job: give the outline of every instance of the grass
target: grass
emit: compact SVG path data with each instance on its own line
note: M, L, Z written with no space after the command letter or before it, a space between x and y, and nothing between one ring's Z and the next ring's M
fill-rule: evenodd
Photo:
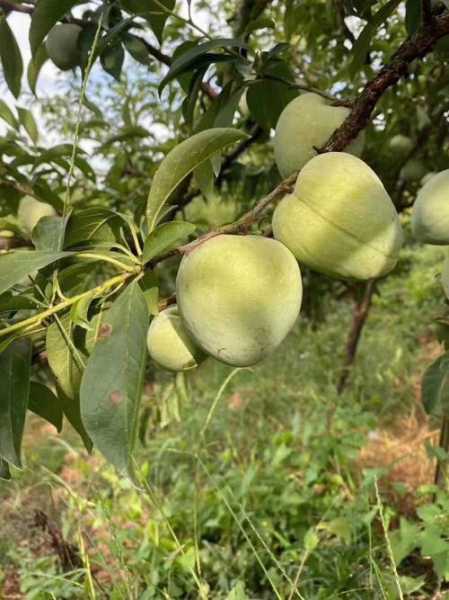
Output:
M257 368L236 371L210 360L193 373L186 383L158 372L155 383L146 387L144 426L140 430L145 442L138 455L142 490L119 477L98 455L87 456L70 430L59 440L48 425L31 418L26 441L27 469L15 471L12 483L0 483L0 588L5 598L75 598L150 599L201 598L213 600L308 599L431 598L438 584L444 589L444 568L438 574L427 559L412 549L396 565L397 546L384 536L395 529L402 512L401 496L411 493L415 506L427 503L425 490L405 489L403 481L389 479L388 453L379 453L379 464L362 465L361 453L380 432L394 432L394 425L409 417L417 403L417 383L425 367L439 351L432 322L444 306L437 276L442 256L441 249L409 249L405 253L397 273L382 283L363 336L357 363L346 391L340 398L335 391L352 314L352 303L322 294L320 322L301 320L279 351ZM62 568L64 548L67 543L73 544L76 560ZM48 515L48 528L36 525L36 510ZM376 498L375 482L379 481L380 495Z

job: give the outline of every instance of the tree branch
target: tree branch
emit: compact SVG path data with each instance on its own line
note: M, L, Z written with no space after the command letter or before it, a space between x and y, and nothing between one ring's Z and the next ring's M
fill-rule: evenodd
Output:
M17 4L8 0L0 0L0 8L4 8L3 9L8 12L12 12L10 11L25 13L30 15L34 12L34 7L30 6L26 6L25 4Z
M421 58L431 51L435 43L442 37L449 34L449 13L447 12L434 18L430 24L426 24L415 34L406 40L394 54L390 63L382 68L375 78L367 83L360 95L354 102L351 112L340 128L336 130L327 143L321 150L322 152L337 151L342 151L367 125L373 110L379 100L386 90L398 82L401 77L407 74L409 64L417 58Z

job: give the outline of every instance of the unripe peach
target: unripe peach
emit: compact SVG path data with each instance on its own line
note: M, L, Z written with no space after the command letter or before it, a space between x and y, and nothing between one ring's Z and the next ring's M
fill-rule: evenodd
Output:
M412 220L412 229L414 237L418 240L425 243L439 245L449 244L449 169L434 175L423 185L419 191L413 207Z

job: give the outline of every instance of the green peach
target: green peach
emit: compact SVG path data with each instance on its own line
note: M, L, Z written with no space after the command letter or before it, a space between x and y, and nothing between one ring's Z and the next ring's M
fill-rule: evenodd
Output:
M389 272L396 264L402 241L402 231L396 210L381 181L368 165L358 158L349 154L333 152L322 154L312 159L302 170L298 176L294 192L281 200L273 215L273 229L274 237L284 243L293 253L299 261L316 270L332 276L364 280L381 276Z
M449 244L449 169L441 172L430 178L420 189L413 207L412 218L412 231L415 238L420 241L425 243L439 245Z
M220 361L236 366L247 366L256 364L277 347L284 339L297 319L300 310L302 295L302 285L300 271L296 260L287 248L275 240L257 236L218 235L198 244L191 252L183 257L177 276L176 288L178 305L186 326L197 343L208 353Z
M37 200L29 196L25 196L20 202L18 212L18 221L25 232L30 235L35 226L42 217L51 216L55 216L57 211L49 204Z
M181 318L177 307L173 306L164 310L152 320L148 330L147 339L147 345L150 356L156 363L162 367L172 371L184 371L197 367L200 361L203 357L203 353L193 341L189 335L185 327Z
M78 45L79 38L82 28L75 24L61 23L54 26L48 34L45 44L48 55L55 65L62 70L69 70L80 64L81 58L80 49Z
M323 146L334 132L343 122L349 114L349 109L341 106L331 106L326 99L314 93L305 93L288 104L279 117L274 138L274 148L275 160L280 173L284 178L299 170L312 158L317 154L315 149ZM363 132L348 148L348 152L358 155L362 152L364 140Z
M397 134L390 139L389 143L389 147L395 152L401 154L406 154L410 152L413 148L413 143L411 139L407 136L401 134Z

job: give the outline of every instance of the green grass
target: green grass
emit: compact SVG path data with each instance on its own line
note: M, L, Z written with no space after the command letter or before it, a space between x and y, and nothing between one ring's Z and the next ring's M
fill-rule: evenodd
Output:
M394 419L409 413L415 398L414 381L429 361L424 341L434 339L433 319L443 311L443 299L437 276L443 252L438 249L407 250L396 274L382 283L363 336L359 356L346 392L340 397L335 393L352 313L352 302L323 296L321 310L324 317L318 324L302 319L277 353L255 369L237 371L217 396L232 369L209 360L188 378L187 391L165 374L158 374L154 389L144 402L150 416L138 458L142 484L140 491L119 476L97 456L88 458L69 431L60 442L32 420L33 432L27 439L27 469L14 473L13 483L1 483L0 580L18 572L25 598L82 598L143 599L207 598L213 600L273 599L395 599L400 585L404 597L430 599L437 581L430 565L423 572L399 566L399 578L396 582L380 521L374 486L378 472L358 468L357 457L371 430L391 425ZM33 525L33 510L44 510L66 538L78 547L82 566L64 574L48 538ZM383 497L382 512L387 523L395 523L398 508ZM36 535L42 544L36 548Z

